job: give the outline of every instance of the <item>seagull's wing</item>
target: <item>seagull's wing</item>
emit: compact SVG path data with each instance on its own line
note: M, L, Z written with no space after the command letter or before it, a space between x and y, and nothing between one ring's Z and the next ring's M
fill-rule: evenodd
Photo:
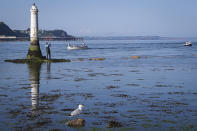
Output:
M77 115L81 113L81 110L79 109L77 109L71 112L71 116Z

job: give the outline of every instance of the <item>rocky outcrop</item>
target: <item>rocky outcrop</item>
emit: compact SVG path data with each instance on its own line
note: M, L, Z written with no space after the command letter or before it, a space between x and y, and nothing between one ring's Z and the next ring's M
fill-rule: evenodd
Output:
M142 57L139 56L131 56L131 59L138 59Z
M111 120L111 122L110 120L106 126L106 128L111 128L122 127L121 123L113 120Z
M22 64L27 63L51 63L66 62L71 62L71 60L67 59L51 59L47 60L49 59L43 59L35 58L33 59L16 59L8 60L4 60L5 62L18 63Z
M76 119L74 120L69 121L65 124L68 126L73 127L81 127L85 126L85 120L83 119Z
M100 58L88 58L88 60L92 60L99 61L97 60L102 60L106 59L102 57Z

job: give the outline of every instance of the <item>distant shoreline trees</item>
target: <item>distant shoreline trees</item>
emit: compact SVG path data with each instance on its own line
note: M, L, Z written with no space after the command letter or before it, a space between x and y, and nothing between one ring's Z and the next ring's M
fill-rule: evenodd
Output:
M3 40L14 40L12 39L20 40L21 37L21 40L29 40L29 38L30 28L29 28L26 30L14 30L10 29L8 25L7 26L4 22L0 22L0 39ZM62 30L44 30L40 29L38 33L38 35L41 41L42 40L71 40L80 39L82 38L77 38L71 35L68 35L66 31Z

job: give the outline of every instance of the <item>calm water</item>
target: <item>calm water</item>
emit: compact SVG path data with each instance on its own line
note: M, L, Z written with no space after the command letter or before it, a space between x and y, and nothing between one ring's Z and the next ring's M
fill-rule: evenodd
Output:
M3 62L7 59L25 58L29 46L29 42L1 42L0 47L0 130L50 130L54 129L65 130L104 130L109 120L115 120L121 123L123 127L110 130L178 130L197 130L197 42L193 41L193 47L183 47L183 41L141 41L119 40L90 40L86 42L91 49L85 50L80 50L66 51L66 42L51 42L52 45L51 50L53 58L67 58L73 61L69 63L47 63L40 65L16 64ZM76 118L82 118L86 120L85 127L76 129L68 127L65 123L70 120ZM77 108L78 104L83 104L85 107L82 114L73 118L68 116L73 109ZM96 57L105 57L103 61L90 61L87 59ZM45 55L44 42L41 42L42 53ZM130 56L138 55L141 59L131 59Z

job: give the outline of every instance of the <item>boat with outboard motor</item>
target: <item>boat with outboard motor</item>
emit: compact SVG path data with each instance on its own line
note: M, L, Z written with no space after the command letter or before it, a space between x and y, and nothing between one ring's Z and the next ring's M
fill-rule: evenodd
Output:
M184 44L184 46L192 46L192 43L190 41L186 41Z
M67 46L67 50L75 50L84 49L88 49L88 47L83 41L81 45L71 45L69 42Z

